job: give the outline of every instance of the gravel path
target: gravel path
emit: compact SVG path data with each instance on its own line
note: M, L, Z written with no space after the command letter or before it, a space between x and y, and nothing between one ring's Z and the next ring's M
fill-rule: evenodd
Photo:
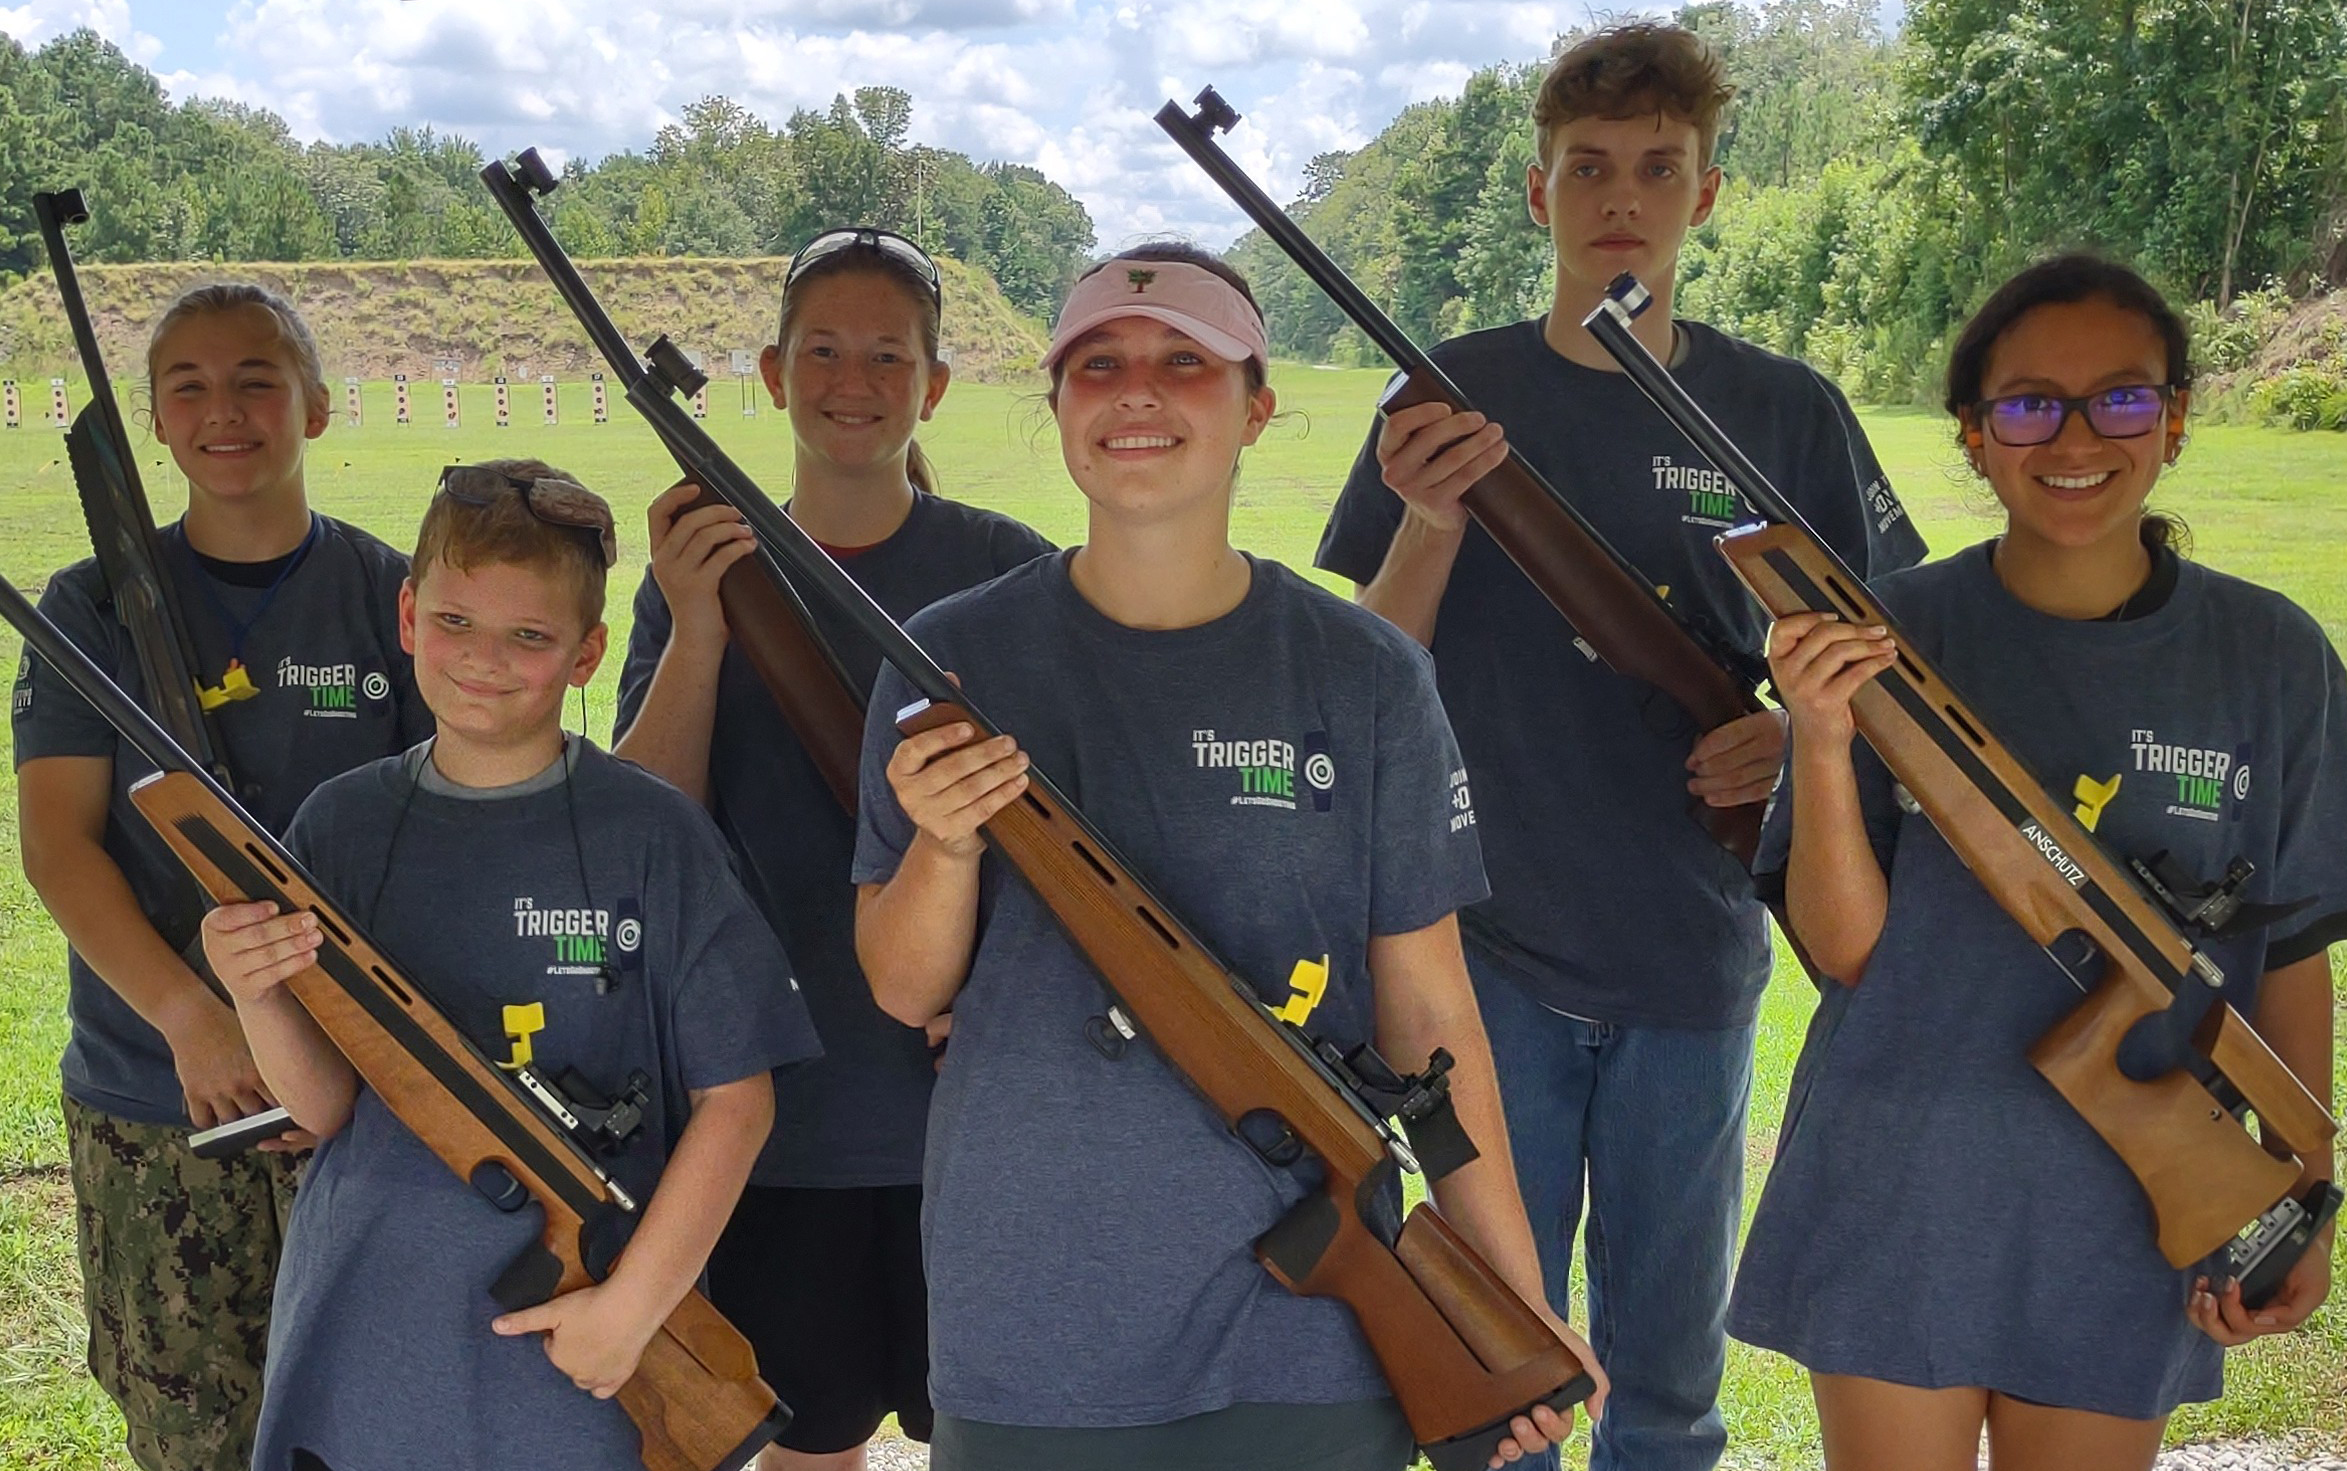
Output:
M869 1471L926 1471L928 1464L927 1447L921 1443L903 1439L888 1438L871 1441L867 1459Z
M2158 1471L2347 1471L2347 1457L2312 1452L2294 1453L2288 1446L2268 1442L2242 1441L2178 1447L2162 1455L2157 1463Z
M2157 1462L2157 1471L2347 1471L2347 1457L2313 1452L2294 1452L2286 1445L2252 1440L2178 1447L2163 1454ZM925 1445L901 1439L875 1440L869 1455L869 1471L926 1471L929 1462Z

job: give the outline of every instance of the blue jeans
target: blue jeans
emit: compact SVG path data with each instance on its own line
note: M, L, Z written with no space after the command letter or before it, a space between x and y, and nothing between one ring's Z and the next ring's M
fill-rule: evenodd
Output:
M1711 1471L1727 1444L1717 1399L1725 1362L1725 1320L1741 1206L1744 1142L1755 1030L1752 1025L1715 1030L1617 1025L1569 1017L1542 1006L1472 945L1466 953L1493 1052L1517 1171L1553 1310L1566 1316L1574 1240L1587 1196L1585 1252L1591 1344L1611 1379L1610 1397L1591 1449L1590 1471Z

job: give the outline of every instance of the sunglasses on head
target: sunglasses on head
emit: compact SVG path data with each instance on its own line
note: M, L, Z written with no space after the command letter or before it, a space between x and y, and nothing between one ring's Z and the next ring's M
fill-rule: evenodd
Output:
M607 504L575 482L556 478L528 479L478 465L450 465L441 472L438 493L469 505L486 507L503 494L518 494L531 514L543 523L584 535L596 548L606 570L617 563L616 530Z
M2012 448L2046 444L2060 436L2072 413L2083 411L2090 427L2104 439L2124 439L2145 436L2163 423L2173 396L2172 385L2141 384L2112 387L2086 397L2065 398L2042 394L2019 394L1979 401L1974 408L1979 421L1999 443Z
M942 290L939 269L931 256L909 238L878 227L861 226L841 228L823 232L807 242L791 259L783 283L785 292L811 266L842 251L859 248L881 254L912 267L926 286L934 304L942 311Z

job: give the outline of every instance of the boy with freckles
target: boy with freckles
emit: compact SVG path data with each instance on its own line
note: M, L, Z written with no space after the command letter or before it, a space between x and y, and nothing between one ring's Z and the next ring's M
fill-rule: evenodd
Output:
M1671 313L1677 256L1689 231L1710 217L1722 178L1711 158L1730 89L1718 56L1692 31L1634 23L1594 34L1555 58L1535 101L1536 159L1525 176L1527 212L1553 243L1556 289L1546 316L1441 343L1432 354L1483 413L1429 404L1394 413L1368 438L1329 522L1316 560L1360 585L1359 600L1428 646L1474 790L1491 897L1459 914L1551 1302L1562 1311L1585 1202L1591 1341L1615 1385L1591 1452L1595 1471L1701 1471L1717 1463L1726 1439L1715 1401L1724 1365L1724 1315L1739 1212L1755 1012L1770 970L1767 922L1750 876L1690 818L1691 805L1741 806L1769 795L1785 743L1783 716L1771 711L1700 732L1660 693L1594 662L1567 623L1463 511L1460 496L1516 447L1685 615L1758 663L1766 630L1711 542L1745 514L1722 476L1650 406L1581 323L1619 272L1635 273L1655 299L1633 329L1845 558L1867 575L1916 563L1924 551L1842 395L1815 370Z
M635 1428L612 1400L653 1333L697 1278L772 1122L771 1069L818 1052L786 958L734 878L723 841L705 813L669 785L563 731L561 698L592 677L605 649L604 577L616 551L608 505L560 472L532 460L450 467L424 519L399 622L438 730L431 741L320 786L285 835L292 850L489 1057L614 1096L642 1084L642 1125L604 1167L642 1206L632 1236L606 1280L524 1311L499 1315L488 1288L541 1230L536 1210L505 1214L445 1168L367 1087L281 984L311 963L320 938L310 915L276 917L270 904L223 906L204 921L205 952L233 997L264 1079L321 1146L292 1218L276 1299L255 1468L378 1471L541 1464L632 1471L641 1465Z

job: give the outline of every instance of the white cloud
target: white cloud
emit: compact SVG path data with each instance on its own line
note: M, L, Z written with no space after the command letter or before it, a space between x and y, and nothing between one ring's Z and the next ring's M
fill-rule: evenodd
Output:
M430 126L469 137L494 154L534 145L586 158L643 147L693 99L720 92L774 122L862 85L897 85L914 96L914 140L1038 167L1086 202L1104 247L1173 231L1224 244L1246 221L1151 122L1159 105L1213 82L1246 117L1226 146L1277 201L1293 197L1314 154L1361 145L1408 103L1455 92L1477 66L1542 56L1555 32L1581 21L1587 6L1514 0L665 0L657 7L579 0L233 0L210 58L154 57L173 96L223 96L276 110L302 138L377 139L395 126ZM34 42L86 22L124 46L156 46L132 26L133 0L0 0L0 29Z
M163 46L155 36L139 31L132 25L130 0L29 0L21 6L0 6L0 31L30 48L85 26L112 42L134 61L150 65L158 59Z

